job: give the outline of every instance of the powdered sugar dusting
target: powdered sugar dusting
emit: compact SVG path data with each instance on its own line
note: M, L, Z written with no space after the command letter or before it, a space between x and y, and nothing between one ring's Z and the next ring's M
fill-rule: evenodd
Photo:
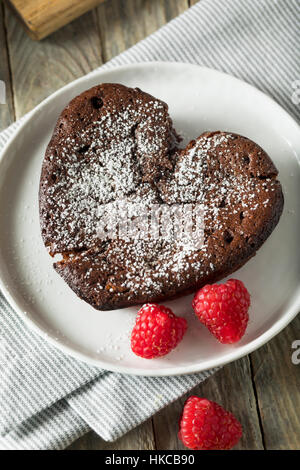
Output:
M51 252L69 252L81 250L79 254L73 254L68 268L77 272L84 281L86 296L100 299L105 302L126 296L129 302L136 298L159 297L165 292L176 292L177 285L184 288L221 269L225 254L228 258L245 240L250 243L253 237L253 221L257 210L267 211L272 203L277 181L268 176L260 179L249 171L249 157L243 160L237 151L234 155L233 148L236 136L229 133L213 133L200 137L189 146L188 150L172 153L174 134L164 105L158 100L153 99L144 103L141 99L123 109L107 110L74 138L69 136L60 139L60 151L49 156L54 168L52 184L45 186L44 193L47 209L47 229L51 229ZM204 211L205 240L201 249L185 240L113 240L102 243L97 238L97 227L101 213L100 207L111 202L124 200L150 204L202 204Z

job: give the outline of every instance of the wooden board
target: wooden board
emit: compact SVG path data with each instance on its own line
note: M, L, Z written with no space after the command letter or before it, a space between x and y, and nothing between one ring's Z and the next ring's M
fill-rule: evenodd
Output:
M7 2L13 9L21 20L30 37L35 40L39 40L47 36L67 24L96 6L105 0L18 0L6 0Z

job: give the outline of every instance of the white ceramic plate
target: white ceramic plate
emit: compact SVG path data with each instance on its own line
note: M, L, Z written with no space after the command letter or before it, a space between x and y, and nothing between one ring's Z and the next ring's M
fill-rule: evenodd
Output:
M197 372L232 361L254 350L269 340L290 322L300 309L300 264L299 255L300 209L300 129L292 118L270 98L249 85L223 73L193 65L176 63L147 63L121 67L79 79L55 93L37 107L2 153L0 160L0 268L1 288L15 309L29 326L59 348L75 357L109 370L140 375L171 375ZM38 214L38 187L42 159L58 115L71 98L88 88L102 82L116 82L140 88L167 102L176 128L187 141L207 130L224 130L236 132L254 140L266 150L278 167L285 194L285 207L279 225L255 257L233 276L244 281L251 294L250 322L244 337L238 344L231 346L220 345L194 317L191 310L191 296L167 303L175 312L186 317L189 324L188 331L179 347L165 358L149 360L136 357L131 351L129 337L138 307L100 313L78 298L52 268L52 261L41 241Z

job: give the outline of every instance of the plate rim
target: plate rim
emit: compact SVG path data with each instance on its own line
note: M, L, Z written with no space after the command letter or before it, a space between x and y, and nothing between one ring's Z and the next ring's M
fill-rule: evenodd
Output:
M261 347L277 335L296 317L300 310L300 291L294 290L295 299L292 304L284 313L284 317L277 320L269 329L246 345L242 346L242 350L238 349L230 351L220 358L207 360L187 366L172 367L155 370L139 367L130 367L119 365L109 364L109 369L106 362L89 356L82 352L76 351L72 347L62 343L51 334L46 332L25 313L6 285L0 272L0 288L5 298L27 326L50 344L67 355L90 365L109 371L139 376L150 376L155 377L184 375L206 371L213 368L217 368L241 358ZM113 73L124 72L136 68L140 69L152 67L190 67L208 73L227 77L258 94L287 118L300 136L300 127L293 117L280 105L272 98L254 86L234 76L215 69L195 64L180 62L148 61L107 67L103 69L95 70L67 84L50 95L24 116L23 121L10 137L0 152L0 167L9 155L9 150L15 143L31 121L50 102L74 87L79 83L87 82L92 79L100 78Z

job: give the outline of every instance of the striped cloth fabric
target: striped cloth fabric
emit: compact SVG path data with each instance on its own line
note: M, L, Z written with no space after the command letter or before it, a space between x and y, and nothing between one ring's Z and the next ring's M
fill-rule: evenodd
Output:
M215 371L180 377L156 378L135 377L107 372L72 359L46 343L26 327L0 294L0 449L62 449L91 428L106 440L114 440L211 375ZM277 101L300 122L300 106L292 96L300 76L300 0L201 0L198 4L148 38L106 64L103 68L130 63L153 60L190 62L222 70L255 85ZM20 120L0 135L0 147L4 145L19 126Z

